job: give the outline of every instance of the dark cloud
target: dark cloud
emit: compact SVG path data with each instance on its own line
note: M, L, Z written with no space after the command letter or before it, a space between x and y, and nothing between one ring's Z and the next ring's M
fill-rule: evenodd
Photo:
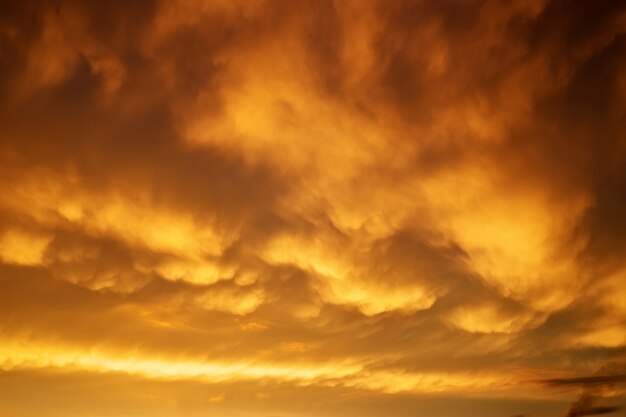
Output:
M548 385L553 386L568 386L566 385L584 386L605 385L618 383L626 381L626 375L601 375L599 376L592 376L575 378L571 378L559 379L561 378L545 380L544 382Z
M622 407L602 405L598 404L603 396L603 391L609 388L613 388L626 381L626 375L596 375L592 376L569 378L559 378L544 380L543 383L551 387L567 387L571 386L580 387L584 390L577 401L573 402L566 416L569 417L592 415L610 414L620 410Z

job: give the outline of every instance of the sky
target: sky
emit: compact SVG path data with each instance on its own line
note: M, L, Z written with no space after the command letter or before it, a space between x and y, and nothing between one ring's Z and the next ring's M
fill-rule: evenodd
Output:
M624 416L626 360L626 2L605 0L140 0L130 1L0 1L0 415L10 417L572 417L602 413Z

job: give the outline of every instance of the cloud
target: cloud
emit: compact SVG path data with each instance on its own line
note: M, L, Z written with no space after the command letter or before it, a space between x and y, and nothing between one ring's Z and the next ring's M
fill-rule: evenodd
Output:
M599 400L603 398L612 396L611 389L626 381L626 375L599 375L582 377L549 379L541 382L552 387L565 387L569 386L582 387L583 391L579 399L573 403L567 413L567 417L607 414L613 413L620 410L622 407L612 406L606 406L598 405Z
M94 401L100 388L87 382L112 380L133 385L138 394L117 397L139 416L162 407L171 414L202 415L208 408L226 416L248 416L257 405L268 415L347 415L358 409L365 415L412 415L417 411L440 417L466 415L469 403L484 415L512 415L512 403L530 405L526 415L546 415L566 406L568 386L586 391L569 415L613 411L597 403L611 381L573 378L624 362L626 338L624 288L626 243L625 110L626 9L619 2L466 0L460 1L179 1L145 0L128 3L20 1L0 6L0 332L4 379L35 385L46 378L67 383ZM26 417L41 414L35 405L11 405L1 411ZM181 393L187 385L212 386L204 402ZM42 395L54 404L51 415L85 415L84 410L71 409ZM552 400L532 382L541 379L554 388ZM146 392L158 385L180 402ZM102 415L119 415L119 409L101 403Z

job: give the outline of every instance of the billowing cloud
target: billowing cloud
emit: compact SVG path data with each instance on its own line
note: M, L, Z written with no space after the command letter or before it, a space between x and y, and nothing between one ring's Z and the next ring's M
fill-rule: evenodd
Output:
M302 0L204 1L152 0L112 3L61 0L9 2L0 5L0 404L0 412L26 417L84 415L158 415L291 416L402 415L465 416L470 408L481 415L553 415L567 409L580 386L587 387L569 415L617 410L621 389L579 382L578 375L612 374L626 364L626 105L626 6L614 1L511 0L411 1ZM61 387L54 396L40 390L49 383ZM38 392L39 402L24 400L26 391ZM535 381L552 380L550 391ZM597 405L607 396L615 405ZM102 400L111 386L110 402Z

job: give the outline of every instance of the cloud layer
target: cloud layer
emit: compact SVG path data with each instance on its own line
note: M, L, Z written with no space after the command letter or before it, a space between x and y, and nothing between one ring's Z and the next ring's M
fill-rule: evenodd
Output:
M204 415L211 410L225 416L409 415L464 416L470 406L484 416L565 414L577 384L560 384L551 391L533 381L619 372L626 361L626 7L616 1L284 1L280 0L91 2L63 0L8 2L0 4L0 358L1 412L24 417L84 415L88 403L90 416ZM40 393L37 405L22 400L25 389ZM40 390L50 382L64 388L54 397ZM619 402L620 389L601 394ZM57 399L83 398L70 407Z

